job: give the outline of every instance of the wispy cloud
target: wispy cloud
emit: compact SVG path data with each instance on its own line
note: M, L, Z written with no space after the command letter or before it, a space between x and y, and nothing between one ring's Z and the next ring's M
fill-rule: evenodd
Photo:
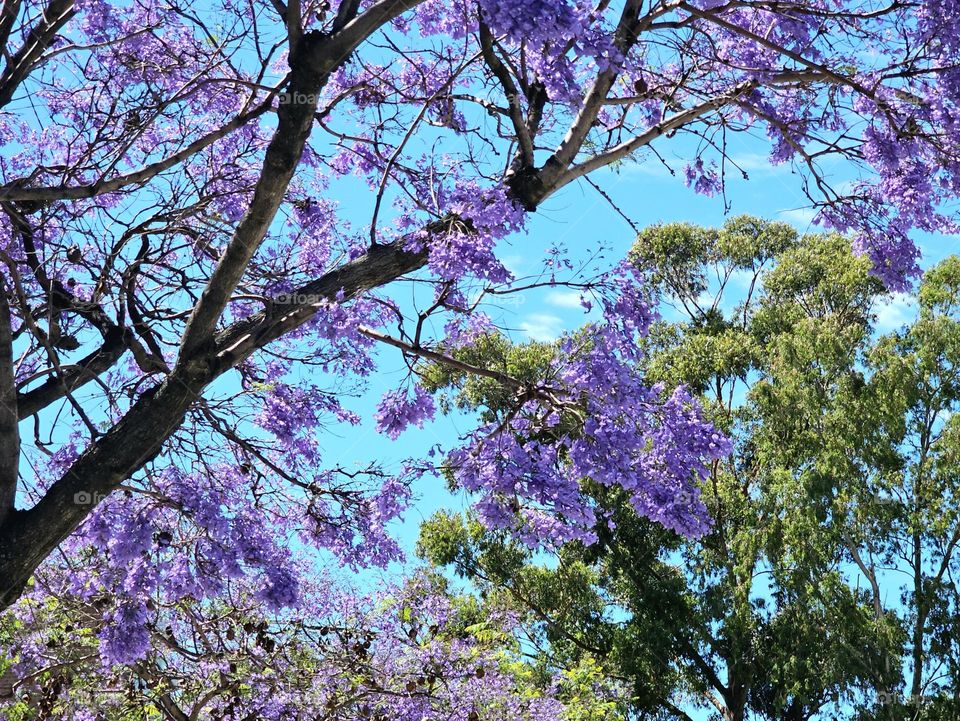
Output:
M581 301L581 295L579 292L570 290L566 291L555 290L548 293L545 298L545 303L554 307L566 309L583 309Z
M561 334L563 330L563 320L555 315L543 313L536 313L525 316L518 325L518 329L531 340L542 342L549 342L557 339Z
M917 304L915 299L906 293L895 293L880 303L876 309L876 329L883 334L897 329L913 321L917 314Z
M500 260L507 269L515 276L522 276L526 271L529 261L526 257L520 254L512 254L506 253L499 256Z
M784 221L793 225L799 230L804 231L811 229L816 212L813 208L797 208L778 211L777 215Z
M730 162L750 175L784 175L790 173L790 168L788 164L783 164L775 165L771 163L768 156L761 153L745 152L729 156Z

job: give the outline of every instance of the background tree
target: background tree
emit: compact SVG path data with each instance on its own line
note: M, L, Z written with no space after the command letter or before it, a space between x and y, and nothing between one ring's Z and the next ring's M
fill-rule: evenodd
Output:
M839 235L798 237L788 226L741 217L716 230L680 224L653 227L639 234L633 257L660 291L666 320L654 325L645 340L644 371L651 381L688 385L735 443L731 454L713 465L702 487L714 526L702 539L684 539L643 519L620 492L590 485L612 523L598 529L597 542L564 547L555 568L473 521L442 513L422 528L421 554L473 581L486 596L509 599L527 618L542 646L544 664L558 667L588 657L601 663L609 677L630 680L635 712L659 718L689 718L693 708L706 705L723 719L803 719L862 714L863 718L949 718L953 708L955 599L951 578L956 569L952 414L957 402L952 344L956 336L957 262L953 257L930 271L919 289L920 319L905 329L879 338L872 327L883 289ZM493 414L502 413L502 400L490 383L433 367L430 378L453 402ZM493 338L469 350L471 364L538 369L556 348L545 344L517 345Z
M510 615L488 607L482 616L472 598L452 596L439 579L418 575L404 584L365 596L330 578L320 578L306 595L310 601L296 612L279 615L264 613L263 605L233 584L229 603L214 605L187 604L159 609L149 625L150 651L129 664L107 664L101 655L97 636L104 624L100 610L108 601L99 598L89 605L70 598L54 603L50 594L36 595L36 602L24 603L6 635L17 658L12 682L0 698L0 710L9 721L54 719L118 721L208 719L383 719L433 716L439 718L579 719L582 708L567 710L561 699L574 697L580 689L574 672L555 679L538 676L525 660L517 644ZM602 677L595 682L593 708L601 708L613 692Z

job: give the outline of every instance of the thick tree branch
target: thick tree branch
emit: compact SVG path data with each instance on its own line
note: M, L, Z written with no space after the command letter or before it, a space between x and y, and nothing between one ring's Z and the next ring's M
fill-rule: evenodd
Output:
M42 19L29 33L19 51L10 57L0 78L0 109L8 104L12 99L17 89L26 78L54 39L57 33L76 12L74 0L51 0L44 10ZM4 4L4 14L7 10L7 3Z
M278 126L265 154L263 168L248 209L227 246L187 324L181 343L180 363L186 362L211 340L220 317L251 259L262 242L282 202L301 157L314 120L320 93L332 71L345 61L364 39L402 12L416 5L421 0L381 0L358 17L349 20L342 29L330 36L315 32L304 35L291 57L292 70L288 92L278 112Z
M22 4L22 0L4 0L2 7L0 7L0 52L5 58L11 54L7 52L6 47L15 22L19 14Z
M0 609L16 600L35 569L57 545L75 529L102 499L159 453L163 444L178 428L190 407L196 402L207 385L259 348L310 319L323 307L322 301L349 300L365 290L383 285L425 264L427 255L408 253L398 244L394 246L378 246L365 255L299 289L311 302L252 317L221 332L209 354L180 365L161 383L141 396L121 420L89 447L33 508L26 511L14 511L0 527Z
M20 439L18 425L18 417L10 307L8 302L6 284L0 277L0 524L13 509L17 492L18 470L20 450Z
M374 288L422 268L427 263L427 252L413 253L405 250L403 240L391 244L374 246L363 256L299 288L290 295L296 302L282 304L278 303L267 310L240 321L217 333L215 337L215 364L219 370L233 367L259 349L312 319L318 312L322 312L325 302L334 300L342 289L344 299L352 298L366 290ZM443 224L428 226L427 232L441 232Z
M118 328L114 332L107 335L102 346L74 364L61 367L61 374L50 378L39 386L17 394L16 401L20 419L28 418L55 402L63 398L69 393L95 379L108 370L122 357L127 347L123 339L125 332Z
M558 174L569 167L582 147L618 75L616 68L613 66L599 73L589 89L566 135L554 153L548 160L543 169L547 182L551 180L550 176ZM615 36L615 44L625 57L637 40L640 29L638 23L642 0L628 0L622 12Z

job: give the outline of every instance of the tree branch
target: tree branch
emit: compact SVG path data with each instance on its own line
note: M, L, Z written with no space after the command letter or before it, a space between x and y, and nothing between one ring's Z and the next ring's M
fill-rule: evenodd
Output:
M13 509L17 491L20 439L18 425L18 418L10 308L8 303L6 283L0 275L0 524Z
M599 73L587 92L576 117L571 124L565 137L543 168L549 183L549 175L559 174L571 164L580 150L602 107L604 102L618 75L618 71L613 66ZM616 30L615 43L625 57L637 40L640 28L637 26L639 13L642 4L641 0L627 0Z
M519 149L518 154L518 159L521 166L526 167L532 166L534 162L534 146L530 131L522 115L520 105L520 91L510 74L509 70L495 53L494 48L493 36L489 28L481 17L479 24L479 37L484 61L501 85L507 97L509 114L514 130L517 135Z
M102 346L74 364L61 367L62 374L50 378L36 388L17 394L16 400L19 418L24 419L30 417L56 401L64 398L67 394L93 380L112 367L123 355L127 347L123 340L123 336L127 331L117 328L114 333L108 334Z
M556 182L558 187L568 184L574 180L625 158L658 138L726 105L738 97L757 87L757 81L750 80L740 84L724 95L711 98L697 105L676 113L656 124L645 132L606 151L598 154L579 164L572 167L560 176Z
M329 37L315 31L303 36L291 56L291 73L288 93L278 112L278 126L265 154L262 171L248 209L233 235L189 319L182 338L179 363L188 362L206 344L210 342L220 317L251 259L262 242L282 202L301 157L312 127L320 93L333 70L343 63L362 41L386 23L422 0L381 0L358 17L352 19L339 31Z
M10 57L0 78L0 109L8 104L12 99L17 89L25 79L63 26L76 12L74 0L51 0L43 12L42 20L29 33L19 51ZM3 21L6 20L7 5L5 1Z
M322 301L349 300L366 290L383 285L426 264L426 253L408 253L399 242L390 246L378 246L359 258L302 287L300 291L313 302L293 305L270 313L262 313L237 323L221 332L209 353L177 366L160 384L139 397L121 420L89 447L51 487L34 507L25 511L13 511L0 527L0 610L16 600L35 569L59 543L75 530L99 502L159 453L163 444L176 430L207 385L256 350L310 319L323 307Z
M9 57L9 53L6 52L6 46L15 22L19 14L22 3L22 0L4 0L0 13L0 54L5 57Z
M268 98L251 110L240 114L220 128L199 138L182 149L159 161L145 166L139 170L107 180L102 179L94 183L76 186L49 186L32 188L14 184L9 184L0 188L0 200L50 202L60 200L72 200L90 198L113 192L129 185L141 185L199 152L256 118L270 110L275 93L271 93Z

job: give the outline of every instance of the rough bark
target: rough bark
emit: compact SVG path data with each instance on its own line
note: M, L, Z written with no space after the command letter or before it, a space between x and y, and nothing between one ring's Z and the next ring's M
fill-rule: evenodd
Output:
M0 524L13 509L17 490L20 444L13 350L10 309L8 303L5 284L0 282Z

